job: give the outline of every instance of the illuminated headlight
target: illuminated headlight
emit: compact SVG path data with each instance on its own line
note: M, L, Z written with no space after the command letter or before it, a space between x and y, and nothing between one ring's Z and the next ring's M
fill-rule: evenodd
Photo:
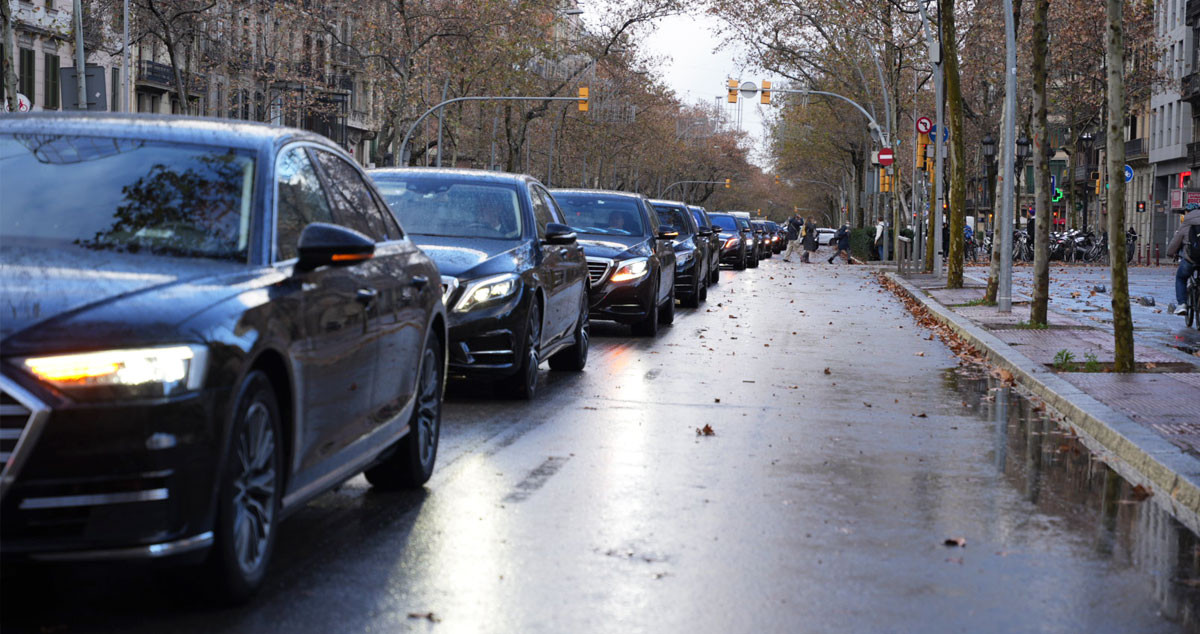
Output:
M175 346L106 351L27 358L21 364L36 377L54 386L76 395L109 396L166 396L185 391L195 391L202 387L208 356L208 348L198 345Z
M511 296L517 290L517 277L512 274L503 274L470 282L463 291L453 310L457 312L467 312L479 307Z
M458 279L450 276L441 276L442 296L443 304L449 306L449 300L458 288L459 284Z
M615 273L611 276L610 281L615 282L629 281L643 277L648 273L649 267L648 261L645 257L621 262Z
M736 237L728 238L722 247L726 249L736 247L738 240Z

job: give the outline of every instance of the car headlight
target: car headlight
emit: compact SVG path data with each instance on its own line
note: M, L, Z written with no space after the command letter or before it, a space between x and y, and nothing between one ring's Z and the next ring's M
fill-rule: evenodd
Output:
M617 269L609 280L613 282L619 282L628 281L640 278L646 275L649 269L649 264L647 258L638 258L620 263Z
M21 363L27 370L40 379L71 394L99 397L136 396L146 397L167 396L186 391L195 391L202 387L208 358L208 348L201 345L180 345L176 346L104 351L26 358Z
M722 248L732 248L736 246L738 241L737 237L731 237L726 240Z
M676 264L678 270L686 267L694 255L694 250L689 250L687 251L681 251L676 253Z
M510 297L517 289L518 277L513 274L503 274L473 281L467 284L459 299L453 308L454 312L466 312L487 304Z

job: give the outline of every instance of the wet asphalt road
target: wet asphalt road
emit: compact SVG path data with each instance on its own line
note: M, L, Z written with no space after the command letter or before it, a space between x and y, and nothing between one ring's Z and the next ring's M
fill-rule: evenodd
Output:
M1175 632L1196 623L1196 540L1150 502L1130 500L1128 486L1007 390L989 390L988 379L953 371L955 358L870 279L866 267L784 264L777 257L753 271L724 273L704 308L683 311L657 340L632 339L625 328L597 324L589 367L581 376L543 372L543 392L533 404L504 401L474 390L455 390L446 406L438 470L422 493L376 494L358 477L285 521L265 590L244 608L218 609L195 596L187 575L106 567L7 572L3 581L3 631L242 632L495 631L499 632L1004 631ZM944 539L965 537L966 548L946 547ZM707 423L716 435L701 437L694 431Z

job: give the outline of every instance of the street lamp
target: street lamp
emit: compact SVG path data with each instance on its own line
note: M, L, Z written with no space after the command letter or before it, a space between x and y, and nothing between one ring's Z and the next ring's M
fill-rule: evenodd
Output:
M1016 151L1017 165L1023 165L1030 155L1030 142L1028 138L1023 135L1016 140Z
M1079 138L1079 145L1084 157L1084 168L1090 175L1092 164L1091 152L1093 148L1095 137L1091 132L1084 132ZM1088 213L1089 209L1088 192L1088 188L1085 180L1085 186L1083 190L1083 207L1082 211L1083 215L1083 230L1088 230Z
M982 139L983 156L990 162L994 160L996 149L995 139L989 134Z

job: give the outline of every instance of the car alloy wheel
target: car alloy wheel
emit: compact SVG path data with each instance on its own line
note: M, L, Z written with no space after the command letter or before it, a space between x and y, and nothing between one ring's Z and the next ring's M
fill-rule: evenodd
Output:
M536 394L538 374L540 362L541 316L540 307L535 297L530 302L529 316L525 332L525 343L517 358L521 360L521 365L514 374L501 382L501 387L513 398L524 400L532 400Z

